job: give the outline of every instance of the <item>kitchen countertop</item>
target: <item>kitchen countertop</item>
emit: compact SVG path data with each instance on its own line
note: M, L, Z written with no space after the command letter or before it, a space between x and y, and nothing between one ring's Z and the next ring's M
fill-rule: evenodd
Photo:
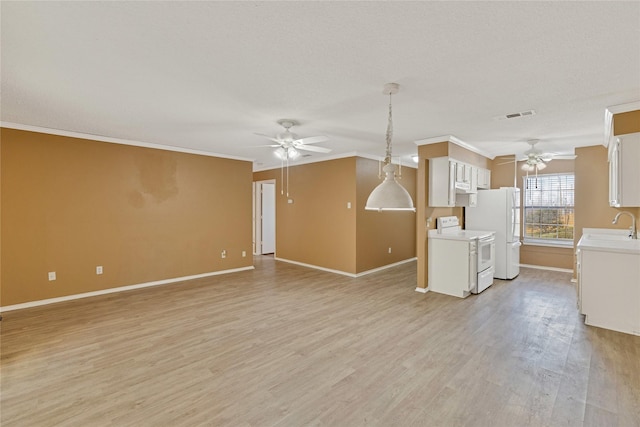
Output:
M640 254L640 240L636 239L629 239L627 230L613 229L591 229L585 228L582 236L577 245L577 249L588 250L594 250L632 254Z
M460 230L453 232L439 233L437 229L428 230L428 238L433 238L455 240L468 240L477 238L481 239L495 234L495 231L471 230Z

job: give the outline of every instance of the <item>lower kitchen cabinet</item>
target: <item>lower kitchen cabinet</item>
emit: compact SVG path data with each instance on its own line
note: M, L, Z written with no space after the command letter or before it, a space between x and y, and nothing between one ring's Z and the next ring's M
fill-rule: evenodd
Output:
M578 254L578 291L580 312L585 315L585 324L636 335L640 335L640 254L591 248L579 247Z

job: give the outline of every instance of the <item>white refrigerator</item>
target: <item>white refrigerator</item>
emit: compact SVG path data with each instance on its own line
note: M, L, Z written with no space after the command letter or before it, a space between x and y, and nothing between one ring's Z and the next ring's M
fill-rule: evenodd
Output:
M500 189L486 190L479 190L477 196L477 206L465 208L465 228L469 230L492 230L496 232L495 245L495 268L494 277L500 279L513 279L519 274L520 258L520 188L508 187L501 187Z

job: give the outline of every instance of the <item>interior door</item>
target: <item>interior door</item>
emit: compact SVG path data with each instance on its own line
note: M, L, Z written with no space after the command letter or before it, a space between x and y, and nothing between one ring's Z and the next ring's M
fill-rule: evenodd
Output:
M261 243L260 254L270 254L275 252L275 183L261 183L261 236Z

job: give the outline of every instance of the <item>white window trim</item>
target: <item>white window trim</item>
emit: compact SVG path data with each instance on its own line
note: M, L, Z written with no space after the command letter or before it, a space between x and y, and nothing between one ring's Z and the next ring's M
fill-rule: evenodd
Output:
M573 248L574 244L574 240L570 240L566 239L565 240L555 239L550 240L545 239L525 238L522 243L526 246L552 247L557 248Z
M524 245L545 247L566 248L572 248L574 245L574 239L545 239L530 237L526 237L526 206L527 176L523 176L522 204L522 241ZM565 172L563 173L539 174L538 177L560 176L573 175L575 181L575 173L569 172ZM574 211L574 217L575 215L575 204L570 206ZM566 206L558 206L559 209L566 208ZM575 236L575 223L574 225L574 238ZM574 188L574 198L575 196L575 186Z

